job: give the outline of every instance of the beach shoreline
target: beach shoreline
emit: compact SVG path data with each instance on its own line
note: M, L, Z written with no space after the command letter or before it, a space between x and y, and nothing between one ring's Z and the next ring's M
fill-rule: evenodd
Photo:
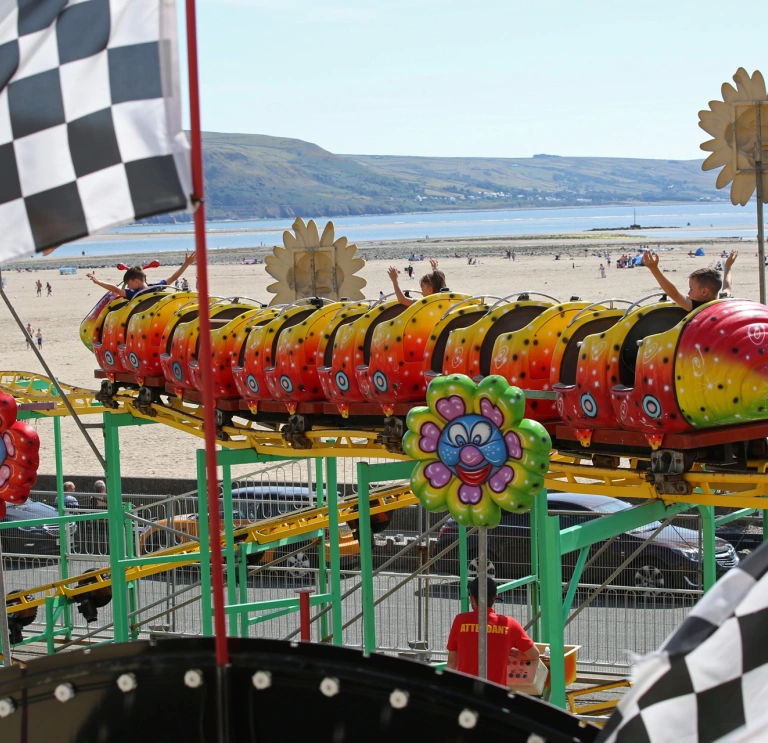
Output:
M401 288L417 290L419 278L430 270L428 262L417 262L412 280L404 273L411 252L437 258L452 290L470 295L504 296L521 292L540 292L566 300L574 295L590 302L620 297L629 302L661 291L649 271L642 267L618 270L614 259L624 253L634 253L643 243L659 248L662 269L678 287L686 287L689 272L715 264L722 252L735 248L742 252L734 268L735 295L755 300L759 297L754 243L714 238L695 241L653 240L646 238L598 238L560 236L530 239L466 238L368 243L359 246L366 263L359 274L366 279L365 296L373 298L393 290L386 270L391 264L401 271ZM31 263L39 270L19 273L6 266L7 294L25 325L29 321L35 334L40 327L44 338L42 351L54 374L63 382L95 390L100 386L94 375L97 360L79 339L79 324L104 293L79 269L75 275L59 276L58 265L77 264L79 260L57 260L54 255ZM202 440L162 425L121 428L122 474L128 476L193 478L196 474L196 452L202 445ZM250 297L268 304L273 297L265 288L274 281L262 264L243 266L242 258L269 254L269 248L258 251L243 248L210 252L210 294L221 297ZM71 419L61 419L65 475L103 476L97 461ZM24 336L5 309L3 316L4 342L3 369L44 374L33 353L28 349ZM52 419L42 418L33 422L42 439L40 473L55 473ZM131 256L121 254L112 260L80 258L104 281L118 282L123 274L114 264ZM181 254L163 253L163 267L147 271L150 283L168 277L181 262ZM35 281L52 284L53 296L36 297ZM192 265L185 274L194 290L197 270ZM703 245L705 257L688 257L690 249ZM252 468L241 466L233 469L233 477L241 477ZM506 249L516 251L516 262L505 258ZM606 280L600 278L599 264L607 266ZM610 268L602 254L607 249L613 260ZM99 416L88 416L86 422L99 423ZM152 259L153 255L143 254L132 259ZM467 253L478 260L468 265ZM97 444L102 446L102 436L95 436Z
M455 257L456 253L466 256L478 257L503 256L508 249L528 255L551 255L580 249L589 251L599 249L612 255L635 251L645 245L659 246L660 250L686 249L693 246L714 249L722 245L754 245L754 241L730 237L659 237L639 231L628 234L608 231L604 233L591 231L583 233L569 233L546 235L527 235L448 237L362 241L356 243L360 257L369 260L405 260L413 252L429 257L446 258ZM57 270L61 266L73 266L84 269L108 268L122 262L128 264L147 262L157 257L163 265L173 265L183 262L185 251L163 251L157 253L130 251L94 255L57 257L55 250L49 257L40 255L12 263L4 269L8 274L17 269L36 271ZM208 248L209 263L216 265L227 264L242 264L245 258L264 258L272 253L274 246L262 246Z

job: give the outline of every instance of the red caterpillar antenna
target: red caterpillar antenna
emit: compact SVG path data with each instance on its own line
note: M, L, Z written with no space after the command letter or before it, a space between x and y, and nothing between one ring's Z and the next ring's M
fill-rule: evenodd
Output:
M142 266L143 269L154 268L161 266L159 259L154 259L146 264ZM121 262L117 264L117 270L127 271L130 267Z

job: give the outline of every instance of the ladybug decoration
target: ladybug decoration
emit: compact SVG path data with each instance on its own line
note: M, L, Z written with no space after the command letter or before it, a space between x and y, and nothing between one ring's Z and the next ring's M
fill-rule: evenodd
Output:
M5 503L25 503L36 480L39 463L39 437L36 431L26 423L17 420L17 404L12 395L0 392L0 519L5 518L6 508Z

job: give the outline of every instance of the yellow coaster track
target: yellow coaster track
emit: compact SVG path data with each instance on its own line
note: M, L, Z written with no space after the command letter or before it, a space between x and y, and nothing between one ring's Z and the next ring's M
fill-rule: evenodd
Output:
M327 528L329 523L329 510L327 506L298 510L285 515L263 520L234 530L235 543L254 543L265 545L287 538L296 537ZM63 596L72 601L77 597L112 585L110 567L105 568L14 593L12 597L14 604L6 608L9 614L44 605L47 597ZM198 562L200 558L200 546L198 542L189 541L168 549L146 555L158 561L125 568L127 582L134 581ZM370 496L370 507L371 515L387 512L419 503L408 486L399 486L380 491ZM358 519L358 498L351 498L338 502L338 522L343 523ZM190 559L163 561L163 557L184 555ZM86 585L77 585L86 581Z

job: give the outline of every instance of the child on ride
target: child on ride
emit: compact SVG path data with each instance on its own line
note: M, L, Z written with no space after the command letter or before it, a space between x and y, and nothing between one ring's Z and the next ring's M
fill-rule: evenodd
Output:
M134 266L126 271L123 278L124 287L119 287L97 279L94 272L87 274L87 277L96 284L106 290L123 297L130 299L141 290L148 288L145 271L139 266ZM186 253L184 262L181 267L169 277L152 285L153 286L171 285L176 279L180 277L187 268L195 262L195 253Z
M689 290L687 295L683 294L670 280L665 277L659 266L659 256L647 249L643 256L643 264L648 267L661 288L667 295L681 307L689 312L701 306L718 298L719 291L731 295L732 281L731 269L738 255L738 251L733 249L725 262L722 280L719 271L713 268L698 269L689 275Z
M432 268L432 272L424 275L420 280L421 291L423 296L428 296L441 291L447 291L446 281L444 273L438 269L438 263L436 259L430 259L430 263ZM398 270L394 267L388 268L388 274L393 284L394 291L399 302L406 306L412 305L416 300L406 296L402 291L399 285L398 278Z

